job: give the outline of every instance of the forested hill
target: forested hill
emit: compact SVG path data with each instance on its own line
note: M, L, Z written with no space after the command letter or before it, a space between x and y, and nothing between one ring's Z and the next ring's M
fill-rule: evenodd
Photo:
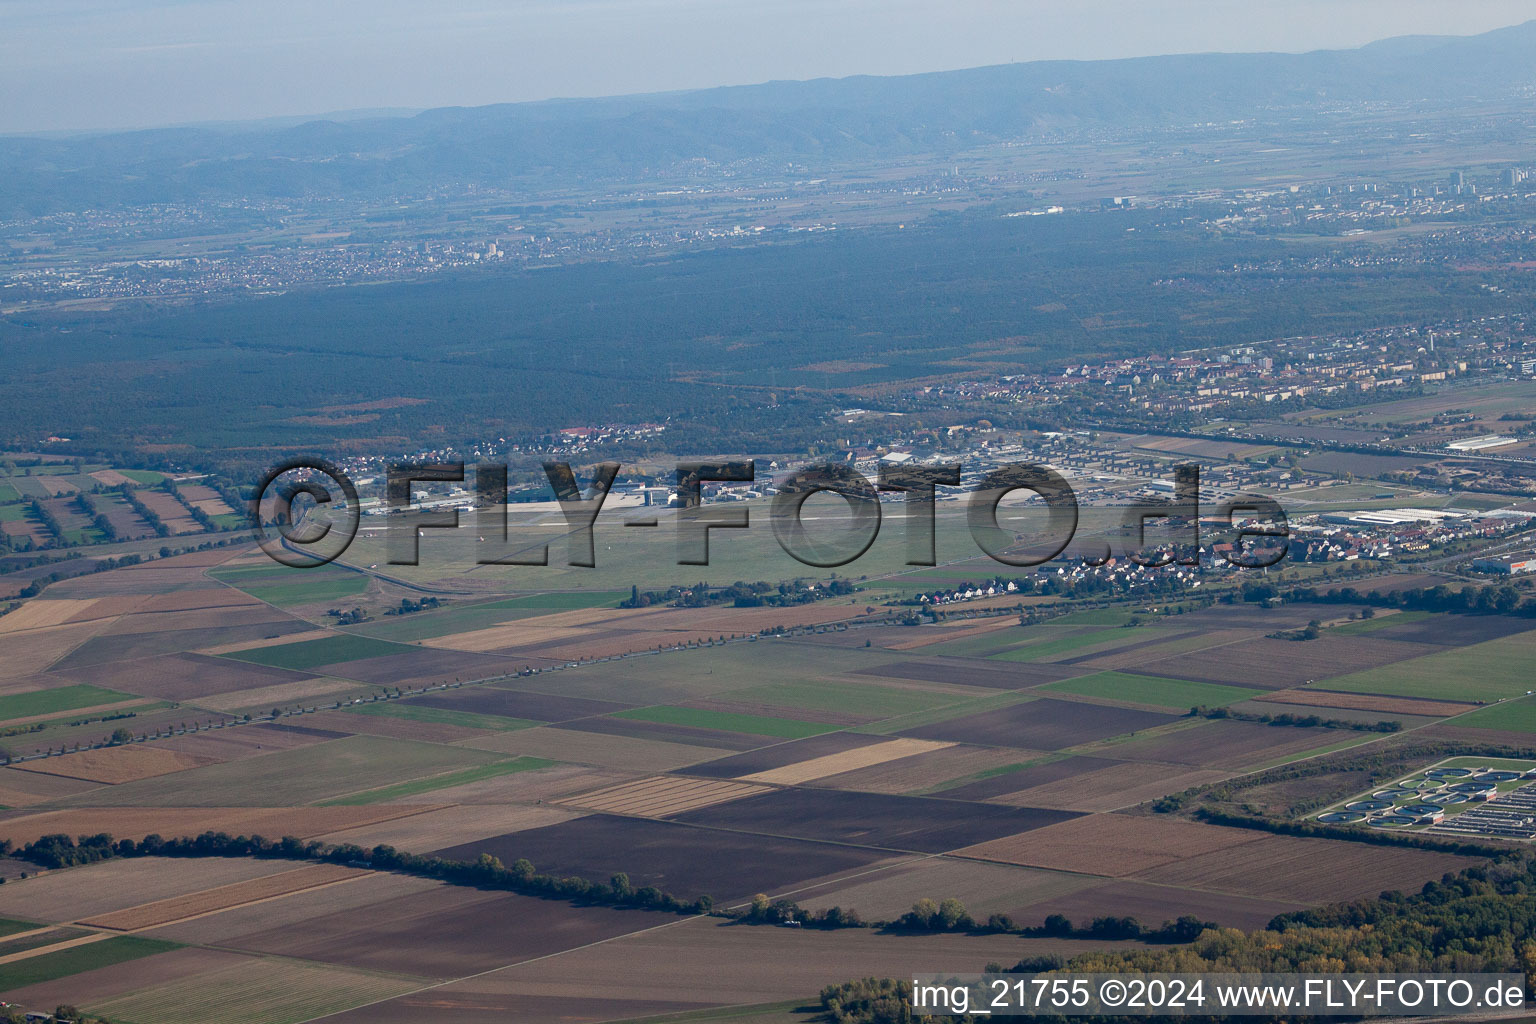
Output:
M1536 21L1474 37L1406 37L1351 50L1290 54L1200 54L1089 62L1036 62L912 76L829 79L630 97L439 109L402 117L182 128L63 138L0 138L1 216L22 216L64 209L230 197L401 194L439 186L502 186L529 179L638 179L675 172L685 161L797 161L809 164L948 152L1057 127L1092 125L1124 128L1279 115L1364 102L1452 105L1529 98L1536 86Z

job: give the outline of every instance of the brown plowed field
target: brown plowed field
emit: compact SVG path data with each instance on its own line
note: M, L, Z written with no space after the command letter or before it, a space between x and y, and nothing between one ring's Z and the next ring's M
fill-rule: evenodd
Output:
M734 900L865 867L889 856L882 851L730 831L706 832L674 822L591 813L553 826L523 830L432 852L447 858L473 860L485 851L507 863L527 857L539 871L604 880L617 872L626 872L635 886L652 885L686 899L708 894L720 900Z
M195 654L184 653L122 662L77 667L66 670L69 676L78 681L116 688L143 696L176 701L188 701L203 697L290 683L310 681L313 677L304 673Z
M1210 722L1143 739L1133 739L1115 744L1112 753L1118 758L1188 765L1193 767L1238 768L1272 762L1360 735L1321 728L1278 727L1255 723L1225 720Z
M1174 819L1098 814L957 850L956 855L1009 863L1118 877L1133 875L1154 867L1216 851L1231 851L1264 839L1264 833L1213 826Z
M288 626L282 630L274 628L257 634L262 637L279 633L292 634L301 626L308 631L310 624L266 606L239 605L187 610L178 612L135 612L124 615L102 632L104 636L137 633L177 632L185 635L189 646L201 646L194 631L257 625Z
M764 787L734 782L662 775L626 782L581 794L566 797L561 803L574 808L642 817L662 818L764 792Z
M937 853L1055 824L1078 815L1065 811L978 804L950 800L850 792L824 789L776 789L759 795L678 815L677 821L740 832L767 834L826 842L835 842L913 852Z
M1045 750L1057 750L1177 722L1177 715L1047 698L1043 698L902 731L904 735L928 739Z
M1427 881L1483 862L1476 859L1426 851L1253 833L1260 841L1161 864L1139 873L1138 877L1155 883L1223 891L1245 896L1314 903L1349 900L1374 895L1387 890L1417 891Z
M24 808L95 790L99 785L80 780L20 771L13 767L0 768L0 805L12 808Z
M1124 808L1227 777L1229 773L1221 770L1189 770L1181 766L1122 763L1074 777L992 798L991 802L1082 811L1106 811Z
M79 923L93 927L121 931L139 931L214 912L365 876L368 871L332 864L317 864L169 898L83 919Z
M455 978L679 920L675 915L641 910L573 906L567 903L505 893L489 893L471 888L444 886L434 890L306 920L300 928L284 927L239 937L228 944L238 948L365 969L389 971L418 977Z
M221 759L150 746L135 745L89 750L16 765L21 770L107 784L117 784L176 772L215 763Z
M149 596L136 608L141 613L182 611L229 607L266 607L261 601L233 588L219 585L209 589L186 591Z
M287 707L300 703L312 703L321 698L361 690L360 684L349 680L322 677L291 683L238 690L223 694L200 697L195 700L197 706L214 710L231 711L244 708L269 709L274 706Z

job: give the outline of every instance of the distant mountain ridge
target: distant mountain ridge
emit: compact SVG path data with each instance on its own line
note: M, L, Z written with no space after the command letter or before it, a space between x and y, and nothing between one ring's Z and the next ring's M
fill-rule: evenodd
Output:
M1193 54L1100 61L1044 61L895 77L861 76L620 97L432 109L409 117L394 116L173 128L61 138L0 137L0 216L24 216L64 209L182 200L271 196L391 194L456 184L502 187L534 178L640 178L697 158L723 163L766 159L812 163L951 152L1056 126L1095 124L1124 127L1226 120L1345 103L1491 103L1536 91L1536 21L1471 37L1399 37L1356 49L1305 53Z

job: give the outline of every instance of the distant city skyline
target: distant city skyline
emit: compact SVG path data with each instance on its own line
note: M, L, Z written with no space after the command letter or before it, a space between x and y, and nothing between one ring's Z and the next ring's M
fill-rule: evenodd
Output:
M1184 52L1341 49L1388 37L1415 34L1468 35L1522 22L1533 16L1528 0L1298 0L1261 6L1226 0L1088 0L1070 5L1033 0L707 0L509 0L500 4L452 0L424 6L399 0L251 0L0 0L0 133L116 129L385 108L422 108L700 88L784 79L902 74L1043 59L1104 59Z

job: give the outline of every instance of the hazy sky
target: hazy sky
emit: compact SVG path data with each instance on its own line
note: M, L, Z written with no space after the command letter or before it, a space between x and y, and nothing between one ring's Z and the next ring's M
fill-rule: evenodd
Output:
M1099 58L1195 51L1301 50L1351 46L1404 33L1470 34L1536 17L1530 0L745 0L221 0L0 0L0 132L143 126L366 108L465 105L565 96L587 96L865 73L894 74L1050 58Z

